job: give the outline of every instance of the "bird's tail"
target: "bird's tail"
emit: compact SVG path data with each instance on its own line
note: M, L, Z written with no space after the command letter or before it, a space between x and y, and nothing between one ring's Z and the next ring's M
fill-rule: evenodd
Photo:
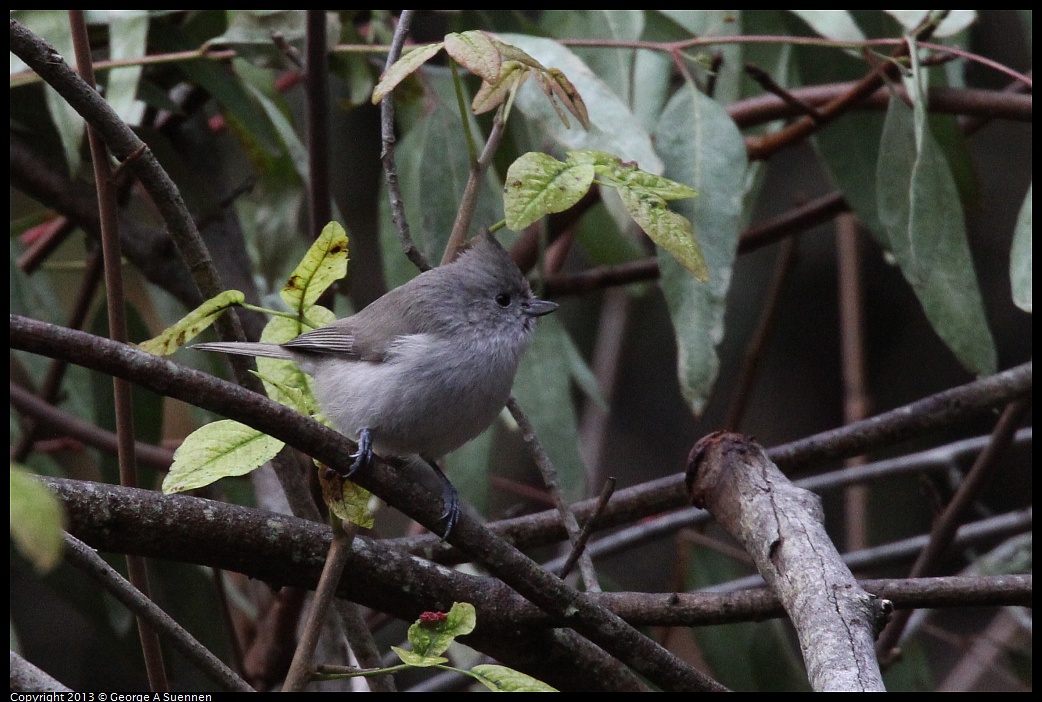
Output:
M259 356L287 360L294 360L290 353L277 344L252 342L216 342L196 344L191 348L207 351L219 352L237 355Z

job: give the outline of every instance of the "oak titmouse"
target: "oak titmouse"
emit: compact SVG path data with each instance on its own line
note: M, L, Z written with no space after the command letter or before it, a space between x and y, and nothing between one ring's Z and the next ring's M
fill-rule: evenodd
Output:
M555 311L557 304L535 298L524 276L507 253L491 235L483 235L453 262L427 271L376 300L355 315L314 330L283 344L220 342L194 345L201 350L292 360L314 378L317 397L326 415L340 431L360 444L346 478L369 463L372 453L400 456L418 454L439 473L445 490L446 537L458 518L458 496L434 461L471 440L491 424L507 400L522 355L533 335L535 318Z

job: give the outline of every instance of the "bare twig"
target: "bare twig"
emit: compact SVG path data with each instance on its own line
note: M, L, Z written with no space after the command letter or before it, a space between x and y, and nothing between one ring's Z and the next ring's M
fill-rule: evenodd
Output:
M599 592L600 588L595 570L589 557L579 546L580 530L575 516L560 490L556 469L535 433L535 429L515 398L511 395L507 402L507 408L521 429L522 437L539 470L545 485L550 495L573 548L578 554L580 569L587 592Z
M839 214L850 209L841 192L835 191L792 209L767 221L749 227L740 237L737 251L738 255L746 254L768 245L811 229L834 218ZM649 258L623 264L596 268L576 274L547 276L545 283L547 295L558 296L568 294L581 294L605 287L642 282L657 279L659 275L657 259Z
M89 125L87 131L98 198L108 317L109 334L113 341L127 343L128 337L116 198L110 171L107 151L95 127ZM137 470L135 450L133 407L130 382L113 376L114 407L117 441L120 484L126 487L137 487ZM163 692L170 690L158 634L141 616L136 618L148 680L152 691ZM69 17L78 70L85 84L93 90L94 78L86 23L83 10L69 10ZM144 559L127 555L127 566L132 584L146 596L150 597L148 574Z
M592 534L598 516L602 513L615 489L616 482L615 478L609 478L605 483L601 493L598 498L596 507L588 520L584 524L580 533L559 572L559 576L563 578L567 576L585 549L589 538Z
M484 176L503 137L505 126L500 110L495 116L491 130L481 155L471 168L454 224L443 255L442 264L448 263L454 259L462 246L474 215L481 186L484 180Z
M12 693L19 692L34 693L53 692L62 693L73 692L72 690L42 670L11 650L10 655L10 689Z
M34 426L48 427L72 438L111 454L116 455L118 451L118 443L116 434L89 423L47 402L42 398L11 382L9 390L11 405L26 416L34 419ZM164 471L168 470L173 460L173 451L142 442L136 442L135 453L140 462L155 470Z
M929 544L920 554L910 573L910 577L920 577L929 573L935 568L939 560L948 549L958 528L960 518L972 502L992 479L999 465L999 460L1011 443L1019 422L1031 408L1030 400L1022 399L1011 403L1005 408L993 432L992 440L980 454L956 493L934 524ZM877 646L882 661L889 662L893 661L894 649L911 613L905 612L890 623L880 636Z
M750 63L745 66L745 72L765 90L778 97L787 105L799 114L805 115L816 122L821 118L819 111L814 106L802 101L797 97L774 81L770 74L754 64Z
M430 270L431 266L424 255L416 246L411 236L409 225L405 215L404 204L399 185L395 157L395 109L392 96L388 95L381 102L381 157L390 204L391 217L404 253L420 271ZM385 71L399 58L415 10L403 10L399 18L385 64Z
M858 226L856 216L845 212L837 218L837 253L839 277L839 299L841 347L844 388L844 422L849 424L867 418L870 408L866 376L864 325L864 304L861 277L861 258L858 240ZM856 550L868 546L868 490L860 486L852 486L845 495L846 550ZM850 467L863 464L866 460L864 456L854 456L846 460L844 465Z
M306 132L309 176L308 183L310 226L309 241L317 238L326 224L332 219L330 201L328 123L328 77L326 47L326 10L308 9L306 13L306 44L307 58L305 80L307 97L306 110L307 127Z
M321 629L336 593L342 573L351 553L351 544L357 532L357 525L345 523L341 525L334 525L333 533L325 563L315 594L283 688L283 692L300 692L310 680L315 667L313 658Z
M359 607L355 603L342 599L338 599L333 602L339 616L352 651L361 668L376 668L381 667L381 658L371 631L367 626ZM393 675L381 675L367 676L367 682L372 692L395 692L396 688Z
M77 228L76 223L65 217L56 217L47 224L44 231L38 231L35 239L17 259L15 264L26 274L32 274Z
M65 534L65 553L69 561L94 581L98 583L136 615L148 621L150 625L165 635L172 646L182 653L202 671L226 690L245 692L255 691L249 685L174 620L110 566L93 550L81 541L70 535Z

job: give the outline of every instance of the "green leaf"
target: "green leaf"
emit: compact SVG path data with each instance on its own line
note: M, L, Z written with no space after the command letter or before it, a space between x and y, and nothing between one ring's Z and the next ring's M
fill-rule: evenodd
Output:
M611 154L590 150L568 152L568 163L594 166L600 183L616 188L629 214L654 242L668 251L701 281L708 281L708 272L703 254L693 234L690 221L666 208L666 200L695 197L697 193L687 186L663 177L640 170L635 164L623 162Z
M395 63L384 72L372 93L372 103L377 104L410 74L416 71L444 47L444 42L418 47L401 56Z
M138 345L140 349L149 353L162 356L172 354L210 326L216 317L229 308L244 303L245 297L241 291L230 290L221 293L205 302L159 335Z
M470 672L472 676L476 678L492 691L505 692L558 692L558 690L528 675L504 666L489 664L483 664L474 667Z
M501 55L497 47L487 35L479 31L468 31L463 33L450 33L445 38L444 45L448 54L461 65L485 81L491 82L497 80L500 76L502 61Z
M887 232L891 250L905 277L915 291L932 326L965 368L980 375L994 373L997 364L994 344L987 323L966 236L961 204L948 163L929 131L919 80L913 81L914 110L899 99L892 99L887 112L877 166L877 189L879 200L879 217Z
M443 654L457 637L466 635L472 632L476 625L476 615L474 606L468 603L455 602L448 613L429 612L423 615L409 627L408 638L413 650L413 654L428 659Z
M30 561L42 573L50 570L59 562L62 550L65 515L61 504L55 495L24 468L11 463L10 470L10 531L12 540L20 553Z
M677 341L679 379L682 392L695 415L699 415L705 408L719 369L716 347L723 338L723 322L727 293L739 235L748 162L742 136L722 105L686 85L667 103L654 138L666 165L665 175L676 181L690 184L699 194L698 198L681 200L675 204L678 213L690 220L694 229L705 233L701 245L710 274L708 283L699 283L673 256L659 250L660 277L659 284L665 296Z
M348 237L343 227L338 222L330 222L325 227L291 275L280 295L285 303L293 310L299 313L307 311L330 286L346 275L348 260Z
M1011 253L1010 274L1013 300L1016 305L1027 312L1032 313L1032 187L1029 187L1027 194L1021 208L1016 225Z
M163 482L162 489L165 495L203 487L225 477L245 475L273 458L285 446L283 442L253 428L232 420L220 420L203 426L188 436L174 454L174 461L168 474Z
M594 166L589 164L572 164L564 163L546 154L531 151L516 159L508 169L504 194L504 208L507 226L517 232L547 214L564 211L578 202L589 190L595 174Z

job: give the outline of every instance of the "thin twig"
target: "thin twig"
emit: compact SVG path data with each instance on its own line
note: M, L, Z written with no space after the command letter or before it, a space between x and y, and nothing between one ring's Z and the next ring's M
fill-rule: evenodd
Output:
M36 228L36 237L23 253L17 257L16 264L27 275L33 273L77 228L77 223L66 217L56 217L46 224Z
M118 440L116 434L84 420L47 402L43 396L39 396L11 382L9 388L10 404L27 417L32 418L32 424L38 428L47 427L61 434L113 455L118 454ZM174 451L142 442L135 442L135 453L140 463L159 471L169 470L173 457ZM55 360L55 365L62 362Z
M65 553L68 560L122 603L137 616L148 621L150 625L167 636L170 644L188 658L202 671L226 690L245 692L255 691L249 685L174 620L111 567L92 549L75 537L65 534Z
M559 577L564 578L569 574L583 552L591 535L598 516L602 513L615 489L616 483L616 478L609 478L605 483L600 494L594 511L584 524L579 535L559 572Z
M381 667L381 657L371 631L367 626L359 606L352 602L342 599L336 599L333 604L337 611L352 651L361 668L376 668ZM371 692L396 692L396 686L392 674L367 676L367 682Z
M310 680L315 668L314 655L321 629L336 593L343 570L351 553L351 545L357 532L357 526L350 523L334 524L333 534L326 560L307 618L283 687L283 692L301 692Z
M484 176L503 137L505 130L501 107L493 121L493 125L481 154L477 161L472 165L453 227L446 245L441 264L449 263L456 257L464 242L475 212L480 188L484 181Z
M381 158L390 205L391 217L404 253L420 271L430 270L431 266L424 255L415 244L411 236L409 225L405 215L404 203L399 184L395 158L395 108L392 94L381 100ZM399 18L385 64L385 69L390 68L399 57L414 14L416 10L403 10Z
M797 112L817 121L820 119L820 113L814 106L802 101L790 92L774 81L771 75L751 62L745 65L745 72L766 91L777 96L787 105Z
M834 191L759 224L750 226L740 237L737 251L737 255L743 255L813 228L829 221L850 208L841 192ZM659 268L656 258L648 258L612 266L603 266L574 274L548 276L545 281L546 291L549 296L559 296L567 294L581 294L605 287L649 281L659 278Z
M933 571L940 559L950 547L963 513L992 479L1000 464L999 460L1012 442L1018 424L1031 408L1030 399L1022 399L1011 403L1005 408L992 434L992 440L980 454L955 494L940 516L935 520L928 545L920 554L910 573L910 577L921 577ZM881 634L877 643L877 649L883 662L891 662L895 653L895 648L907 623L911 613L907 612L894 618Z
M575 515L561 492L556 469L537 436L534 427L512 394L507 401L507 408L521 429L522 437L539 470L547 490L550 495L573 548L579 555L580 572L587 592L599 592L600 588L595 569L589 556L579 547L580 531Z
M87 133L92 159L95 184L97 188L108 317L109 335L113 341L127 343L128 337L116 197L111 177L107 150L96 129L88 124ZM133 405L130 382L113 376L114 409L118 450L118 461L120 484L125 487L137 487L137 469L135 451ZM170 690L158 634L143 618L137 617L137 623L147 675L151 689L156 692L165 692ZM95 83L86 23L83 10L69 10L69 17L78 70L85 84L92 89ZM128 555L126 559L131 583L147 597L151 597L146 563L142 558Z
M843 374L844 406L844 422L848 424L866 419L870 409L866 376L864 321L865 316L857 219L853 214L843 213L837 219L837 252L841 351ZM845 494L846 550L858 550L868 546L868 489L862 486L852 486ZM850 468L867 462L863 455L847 458L844 465Z
M306 44L307 58L305 80L307 98L306 105L306 134L309 172L308 187L310 227L308 240L314 240L319 236L324 226L332 219L330 201L328 123L328 75L326 49L326 11L310 9L306 11Z

